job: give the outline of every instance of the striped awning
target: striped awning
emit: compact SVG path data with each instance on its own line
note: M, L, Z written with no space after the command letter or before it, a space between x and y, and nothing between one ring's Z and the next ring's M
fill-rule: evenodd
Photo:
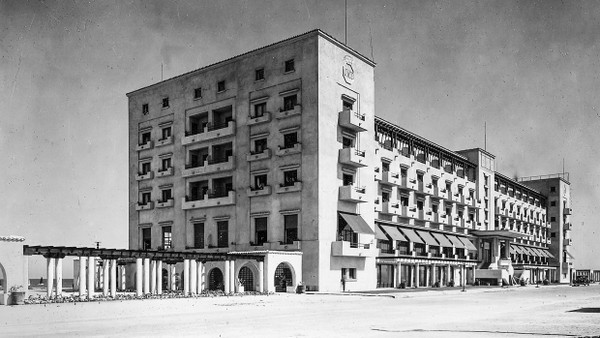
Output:
M477 249L475 245L471 242L471 240L465 237L458 237L458 239L464 243L466 247L467 250L472 251L477 251Z
M373 235L374 233L367 223L360 215L344 213L340 212L339 214L353 231L357 233L368 234Z
M398 228L394 226L384 226L383 229L393 240L408 242L408 239L398 231Z
M425 244L423 240L419 237L415 231L411 229L402 228L401 231L411 242L416 243Z
M525 253L521 247L517 245L511 245L511 250L518 254L525 254Z
M376 226L375 233L375 238L379 240L388 240L387 236L384 234L380 227L381 226Z
M417 230L417 232L420 236L425 242L426 244L435 246L439 246L439 244L431 234L427 231L423 231Z

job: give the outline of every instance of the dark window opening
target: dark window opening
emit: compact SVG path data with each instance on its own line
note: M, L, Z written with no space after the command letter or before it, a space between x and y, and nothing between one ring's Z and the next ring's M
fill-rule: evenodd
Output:
M264 116L267 110L266 109L266 102L262 102L264 103L259 103L254 105L254 115L253 117L255 118Z
M298 214L292 215L284 215L284 244L293 244L293 242L298 240Z
M146 102L146 104L143 104L142 107L142 111L143 115L147 115L149 112L149 106Z
M151 248L151 228L143 228L142 231L142 250L150 250Z
M267 148L267 139L265 138L261 139L258 139L254 140L254 151L251 152L251 154L259 154L264 152Z
M291 72L295 70L295 63L294 59L289 60L285 61L285 72Z
M297 104L297 95L295 94L293 95L292 95L284 97L284 104L283 111L286 111L294 109L294 108Z
M284 183L281 185L285 187L288 186L292 186L296 183L294 182L298 182L297 171L298 170L287 170L289 171L284 171Z
M255 70L255 81L263 80L264 78L264 68L260 68Z
M267 242L267 218L265 217L258 217L260 218L255 218L255 245L260 246Z
M205 245L204 240L204 223L195 223L194 226L194 247L197 248L204 248Z
M197 99L202 97L202 89L200 88L195 88L194 91L194 99Z
M220 92L225 91L225 81L219 81L217 84L217 92Z
M350 174L343 174L343 185L346 186L353 185L354 181L354 176Z
M298 141L298 136L297 132L293 132L293 133L284 134L284 144L283 149L293 148L296 143L297 145Z
M172 246L172 233L171 226L167 226L162 228L162 245L163 249L170 249Z
M224 247L228 247L228 221L220 221L218 222L217 223L217 246L221 248Z
M267 182L267 174L263 174L259 175L256 175L254 178L254 187L251 189L254 190L262 190L268 185Z
M169 98L167 97L165 98L163 98L162 101L162 107L164 108L168 108L169 106Z

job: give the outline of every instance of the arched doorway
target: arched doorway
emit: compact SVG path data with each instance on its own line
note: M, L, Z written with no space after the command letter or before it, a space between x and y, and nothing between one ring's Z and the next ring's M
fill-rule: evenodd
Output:
M0 262L0 293L2 293L3 294L8 292L7 287L7 278L5 270L2 264Z
M286 292L286 287L293 285L293 275L291 270L289 266L285 263L280 263L277 267L275 271L274 279L275 289L276 292Z
M254 285L254 281L253 274L250 268L246 266L243 266L238 273L238 279L244 287L245 292L246 291L253 291L255 290Z
M214 268L209 272L208 279L208 289L211 290L219 290L224 291L223 275L220 269L218 268Z

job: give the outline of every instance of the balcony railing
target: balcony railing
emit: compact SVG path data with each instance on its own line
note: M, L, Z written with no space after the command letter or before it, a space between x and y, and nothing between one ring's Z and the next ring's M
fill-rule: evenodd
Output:
M270 112L266 112L261 116L249 116L248 125L254 125L269 122L271 119L271 114Z
M173 207L174 203L174 199L172 198L165 200L158 200L156 204L156 207L159 208Z
M253 197L270 195L271 193L271 186L267 185L266 186L258 187L249 187L246 192L249 197Z
M173 136L169 136L169 137L159 139L156 143L156 147L168 145L173 143Z
M360 203L362 202L366 202L366 198L365 194L366 190L365 187L356 187L353 185L347 185L339 187L339 199L343 201L356 202Z
M365 152L356 149L352 147L340 149L339 154L339 163L346 164L355 167L362 167L367 166L365 156Z
M288 109L282 108L280 108L280 111L276 113L276 117L277 119L281 119L301 114L302 110L302 108L300 104L296 104L293 108Z
M137 174L136 179L138 181L144 180L153 179L154 177L153 171L149 171L144 173L142 172Z
M137 145L136 150L137 151L147 150L153 148L153 141L150 140L145 143Z
M222 137L230 136L235 135L236 126L235 121L232 120L225 123L207 124L205 128L197 133L194 134L186 132L186 136L182 140L182 145L187 145L191 144L210 140Z
M173 176L174 171L173 167L170 167L168 168L159 169L157 172L157 177Z
M280 193L297 192L302 190L302 182L298 181L294 181L296 182L288 182L280 184L276 187L276 193Z
M229 156L225 159L224 157L215 157L217 158L207 160L201 164L197 163L193 164L196 166L190 165L186 165L182 173L182 177L189 177L193 176L210 174L218 172L226 171L230 171L234 169L234 161L233 156Z
M218 192L210 194L198 196L196 200L187 197L187 196L182 199L182 209L186 210L189 209L194 209L211 207L227 205L231 205L235 204L235 191L228 191L226 192Z
M288 145L278 146L278 150L276 151L276 155L279 156L283 156L292 154L299 153L302 151L302 147L300 142L298 142L292 145Z
M373 245L354 242L344 241L333 241L332 244L332 256L338 256L361 257L372 257L377 255L378 249Z
M367 131L366 124L366 118L364 114L360 114L352 110L346 109L339 113L339 125L346 128L359 132Z
M267 148L260 152L252 152L249 154L248 154L246 158L248 162L250 162L260 160L267 159L271 157L271 150Z
M153 209L154 205L152 201L149 201L145 203L141 202L140 201L137 205L136 203L136 211L149 210Z

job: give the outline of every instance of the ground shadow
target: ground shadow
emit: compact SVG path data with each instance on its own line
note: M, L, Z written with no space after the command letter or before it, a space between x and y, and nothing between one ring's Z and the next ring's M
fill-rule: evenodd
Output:
M568 311L569 312L587 313L600 313L600 308L596 307L592 307L594 308L582 308L574 310Z

